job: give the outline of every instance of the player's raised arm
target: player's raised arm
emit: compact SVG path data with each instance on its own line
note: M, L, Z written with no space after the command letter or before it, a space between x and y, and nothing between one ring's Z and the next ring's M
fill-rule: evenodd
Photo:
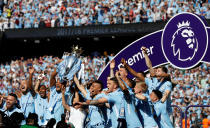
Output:
M128 91L128 89L124 83L121 79L119 75L119 71L116 71L115 76L116 77L119 84L119 86L123 92Z
M35 92L38 93L38 89L40 85L40 84L44 77L43 74L41 74L38 76L38 80L36 82L34 89Z
M55 78L57 74L56 69L55 67L54 70L51 75L50 80L50 87L55 86L56 82L56 78Z
M153 76L151 77L155 76L155 71L153 67L152 68L152 63L148 56L147 52L147 48L143 46L143 47L140 48L142 49L145 59L145 61L150 73L150 76Z
M114 77L114 70L115 64L115 60L113 59L110 63L110 77Z
M75 83L77 87L81 92L83 95L84 96L85 96L86 98L87 92L84 86L81 85L77 77L75 76L77 75L74 75L74 79L73 77Z
M123 59L122 57L121 62L130 73L135 77L136 77L142 81L145 81L145 78L143 74L142 73L138 73L129 66L126 62L124 58Z
M65 94L66 89L65 86L62 86L62 104L64 108L68 111L70 111L70 106L66 103Z
M33 83L32 82L33 74L35 70L32 66L29 70L29 74L28 85L30 92L31 90L32 96L35 96L35 92L32 86Z

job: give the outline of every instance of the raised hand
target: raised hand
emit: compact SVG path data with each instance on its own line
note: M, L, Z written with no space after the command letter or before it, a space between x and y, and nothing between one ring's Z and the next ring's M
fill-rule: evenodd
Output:
M147 55L147 48L144 46L142 46L141 49L145 55L146 53Z
M116 77L120 77L120 74L118 70L116 70L115 75Z
M35 70L32 66L30 69L29 67L29 74L33 74Z
M64 59L62 58L60 59L59 59L56 61L54 65L57 65L61 63Z
M44 74L39 74L38 79L39 80L43 80L45 76Z
M110 68L113 69L114 69L115 65L115 60L113 59L110 63Z
M122 64L125 65L126 65L126 62L124 58L122 58L121 61Z

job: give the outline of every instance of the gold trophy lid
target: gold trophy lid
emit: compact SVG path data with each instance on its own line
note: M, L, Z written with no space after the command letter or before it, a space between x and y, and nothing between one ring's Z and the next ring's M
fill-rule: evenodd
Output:
M83 51L81 46L80 49L78 45L74 46L73 44L72 49L72 50L71 54L75 54L77 56L81 55Z

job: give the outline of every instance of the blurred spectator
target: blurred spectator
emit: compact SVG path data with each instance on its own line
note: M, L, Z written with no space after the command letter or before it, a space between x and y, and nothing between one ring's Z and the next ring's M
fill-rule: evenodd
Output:
M48 122L46 126L46 128L53 128L56 123L56 120L53 118L51 118Z
M27 118L26 121L26 125L21 126L21 128L39 128L38 121L38 115L34 113L30 113Z
M203 128L209 128L209 124L210 126L208 119L207 120L207 115L203 115L203 119L202 122Z
M47 25L46 24L42 18L41 19L39 24L39 28L43 28Z

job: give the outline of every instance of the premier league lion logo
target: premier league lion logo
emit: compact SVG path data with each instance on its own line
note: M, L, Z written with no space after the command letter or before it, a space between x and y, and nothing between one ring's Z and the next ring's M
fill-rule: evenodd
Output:
M174 66L181 69L189 69L193 67L198 65L205 57L208 47L208 32L207 23L199 16L195 14L186 12L185 12L178 14L171 18L163 29L161 41L161 45L163 53L167 61Z
M174 56L177 56L178 54L178 58L181 62L182 61L192 60L196 53L198 49L198 42L195 34L193 30L190 26L190 22L186 21L186 22L183 21L182 23L178 23L177 28L178 26L178 28L175 33L174 33L172 38L171 47L173 47L173 52Z

